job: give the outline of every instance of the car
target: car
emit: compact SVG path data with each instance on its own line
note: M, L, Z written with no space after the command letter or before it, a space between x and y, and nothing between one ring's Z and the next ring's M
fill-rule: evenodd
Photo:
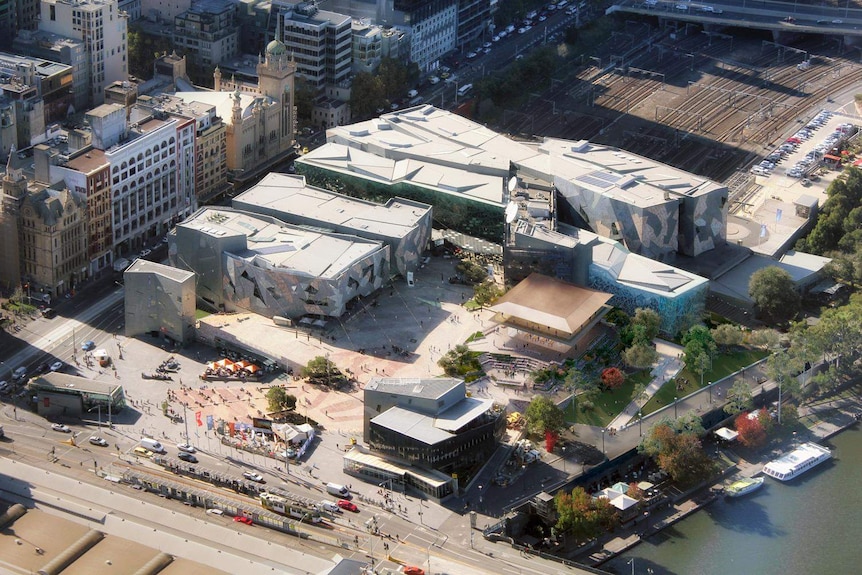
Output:
M676 10L683 11L688 11L688 6L684 4L676 4L675 6Z
M843 24L843 20L839 19L834 19L833 21L832 19L832 24Z
M52 363L49 367L50 371L55 372L60 370L64 367L64 363L61 361L57 361Z
M343 499L339 499L335 504L342 509L353 512L358 512L359 510L357 506L353 503L349 501Z
M524 58L524 56L523 54L519 54L515 56L515 60L520 60Z
M166 235L162 237L161 242L161 243L166 244L168 244L169 243L168 236Z
M98 436L93 436L88 439L90 444L99 446L103 447L107 447L108 446L108 442L103 438Z
M486 42L483 44L483 48L491 48L492 44L491 42Z
M81 349L84 351L89 351L94 350L96 346L95 342L91 340L86 340L88 341L84 341L81 345Z
M257 473L248 471L243 473L243 477L248 480L261 483L266 483L263 477Z
M143 258L149 256L152 252L152 250L147 248L146 248L142 250L139 257Z
M177 444L177 449L182 452L190 453L194 453L196 452L196 448L186 443L180 443L182 444Z
M233 521L245 524L250 526L254 525L252 519L245 516L234 516Z
M225 513L220 509L213 508L207 510L206 513L209 514L214 515L221 516Z
M490 54L491 50L491 48L483 48L482 51L485 54Z
M783 21L789 23L793 23L795 22L795 18L791 16L786 16Z
M138 446L133 449L133 454L134 454L138 456L147 457L147 458L152 457L153 453L153 452L145 448Z
M445 71L442 71L439 77L444 80L450 77L451 75L452 74L448 71L444 70Z
M521 34L525 34L529 29L528 27L522 27L518 29L518 33Z
M198 459L192 454L187 452L180 451L178 454L178 458L183 461L191 463L197 463Z
M56 317L57 313L55 309L50 307L42 310L41 311L42 316L46 319L51 319L55 317Z
M493 35L492 42L494 43L499 42L499 41L501 38L502 37L498 34L494 36Z
M824 19L819 19L815 22L818 24L828 24L828 20Z
M392 103L390 106L390 110L393 111L397 110L399 108L399 104L397 103Z
M26 368L22 366L15 369L13 373L13 380L20 380L25 378L27 374L27 370Z
M431 76L429 79L430 84L435 85L439 83L440 82L440 78L437 76Z
M318 508L324 511L334 513L341 513L341 509L336 504L329 501L324 500L318 504Z
M71 432L71 428L66 425L57 423L55 423L51 425L52 430L64 433L69 433Z
M467 59L471 59L470 60L474 59L478 57L478 55L476 52L472 51L467 54Z
M6 392L9 388L9 384L8 382L4 380L5 381L0 381L0 393L2 393Z
M404 575L425 575L425 571L421 568L416 566L404 566L403 571Z
M540 15L538 19L541 22L543 22L547 20L547 16L543 15Z

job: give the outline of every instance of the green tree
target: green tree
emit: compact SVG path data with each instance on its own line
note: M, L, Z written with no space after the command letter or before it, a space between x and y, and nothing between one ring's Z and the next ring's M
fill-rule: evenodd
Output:
M744 411L751 409L753 404L752 399L752 395L750 387L744 381L737 381L727 392L726 399L726 403L723 409L728 415L735 415Z
M780 342L780 335L776 330L770 329L759 329L751 332L748 336L748 343L753 346L765 349L773 349L779 346Z
M294 87L294 98L297 111L297 118L309 123L311 119L314 103L316 96L316 90L305 78L297 77Z
M268 404L268 408L270 412L276 412L295 409L297 398L293 395L287 393L284 387L280 386L274 386L267 391L266 396Z
M328 357L318 356L309 361L305 367L301 369L301 376L308 379L312 383L323 385L334 388L338 388L348 381L335 364Z
M528 432L533 435L544 435L545 431L558 432L563 429L565 423L564 414L560 408L548 398L544 396L535 396L527 407L524 414Z
M701 443L696 434L687 432L679 433L673 429L671 422L664 420L652 426L643 439L638 449L653 458L661 469L668 473L672 479L683 486L687 486L710 477L715 470L715 466L703 450Z
M474 286L474 298L475 303L483 307L491 304L499 297L503 294L503 290L499 287L493 279L488 278L484 281Z
M766 317L779 322L783 322L791 319L796 316L800 309L801 299L792 279L788 272L776 266L769 266L756 271L752 276L749 283L749 294L756 306Z
M406 64L403 61L392 58L383 58L376 74L380 79L383 85L384 95L390 102L404 95L418 80L420 73L418 66L416 63Z
M650 343L659 335L661 324L661 317L657 312L649 308L637 308L631 321L631 325L643 326L644 330L641 336L643 340L635 340L635 343Z
M387 105L387 100L383 83L379 77L366 72L359 72L354 77L351 85L350 106L352 116L357 119L364 119L372 117L376 114L378 109L385 109Z
M554 529L560 532L568 534L577 541L585 541L596 537L600 534L616 525L618 521L618 514L607 498L594 499L580 486L574 488L570 494L562 490L557 493L554 500L558 519Z
M655 348L652 344L636 343L622 352L622 356L623 360L628 366L639 369L644 369L653 365L658 360L658 354Z
M684 359L687 368L701 375L711 366L712 359L717 351L717 347L709 328L699 324L691 327L684 335L682 339L682 343L684 347Z
M464 280L471 284L478 284L487 280L488 276L487 268L474 262L467 260L461 260L456 267L456 271L462 276Z
M716 344L727 348L737 346L742 344L744 340L744 334L739 327L731 324L723 324L711 330L711 334Z
M155 59L162 54L172 50L172 42L171 37L159 36L146 33L139 26L129 25L127 32L127 51L129 62L129 73L141 79L149 79L153 77Z
M444 371L447 376L454 377L460 377L472 372L481 371L481 365L478 360L479 353L471 351L465 344L459 344L445 354L438 360L438 364Z

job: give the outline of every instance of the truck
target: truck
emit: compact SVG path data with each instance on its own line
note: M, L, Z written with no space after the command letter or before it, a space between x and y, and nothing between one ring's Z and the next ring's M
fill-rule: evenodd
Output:
M120 258L115 260L113 264L113 268L115 272L121 273L125 271L131 264L129 260L124 258Z

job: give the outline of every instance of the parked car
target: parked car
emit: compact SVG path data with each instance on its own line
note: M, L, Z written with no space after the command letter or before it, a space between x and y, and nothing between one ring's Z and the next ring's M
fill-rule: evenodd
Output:
M353 503L343 499L339 499L336 503L340 508L348 511L355 512L359 511L358 507Z
M15 369L13 373L13 380L21 380L25 378L27 374L27 370L26 368L22 366Z
M138 456L147 457L147 458L152 457L153 453L153 452L145 448L139 446L134 448L133 453L134 454Z
M403 570L404 575L425 575L425 571L421 568L416 566L405 566Z
M245 516L235 516L233 519L234 522L239 522L250 526L254 525L252 519Z
M197 463L198 459L192 454L181 450L178 454L178 458L183 461L191 463Z
M9 388L9 384L8 382L4 380L5 381L0 381L0 393L2 393L6 392Z
M149 256L152 252L151 249L146 248L141 251L140 256L142 258Z
M190 453L194 453L196 452L196 448L186 443L182 443L177 445L177 449L182 452Z
M98 436L93 436L89 438L89 443L93 445L101 446L102 447L106 447L108 446L108 442L103 438Z
M42 310L41 313L44 318L49 319L55 318L57 314L55 309L49 307Z
M220 509L211 508L213 509L207 509L206 513L209 514L214 515L221 516L225 513Z
M71 431L71 427L70 429L67 425L55 423L51 426L52 430L64 433L70 433Z

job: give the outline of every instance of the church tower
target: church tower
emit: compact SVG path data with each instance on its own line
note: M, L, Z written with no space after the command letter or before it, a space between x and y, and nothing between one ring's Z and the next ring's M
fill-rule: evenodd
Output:
M281 151L286 149L293 145L294 139L295 112L294 101L294 84L296 65L281 39L282 19L280 14L276 31L276 38L267 45L264 60L258 63L257 68L259 87L262 95L270 97L280 105L281 111L279 140Z

